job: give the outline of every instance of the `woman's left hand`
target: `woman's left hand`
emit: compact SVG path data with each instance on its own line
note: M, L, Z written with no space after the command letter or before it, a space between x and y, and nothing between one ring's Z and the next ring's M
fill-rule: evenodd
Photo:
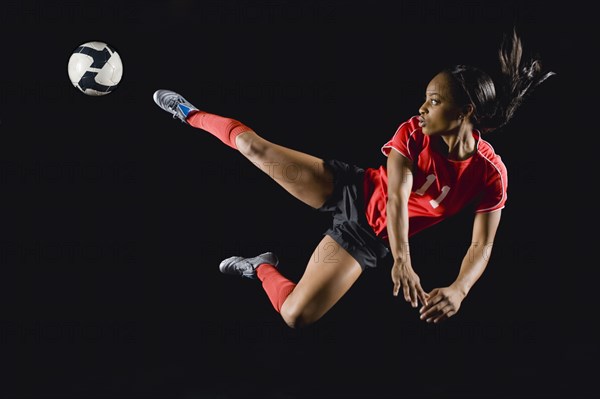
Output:
M427 305L420 308L420 319L429 322L438 323L447 319L457 313L465 296L461 291L451 286L450 287L436 288L429 293Z

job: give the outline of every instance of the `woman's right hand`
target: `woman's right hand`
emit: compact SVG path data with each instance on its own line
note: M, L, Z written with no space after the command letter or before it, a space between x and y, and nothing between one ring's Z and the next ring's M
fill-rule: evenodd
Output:
M428 295L421 286L419 276L414 271L411 264L410 259L402 261L395 261L391 270L391 275L394 286L393 287L393 295L398 296L401 287L402 288L405 301L411 303L412 307L414 308L418 307L419 300L424 307L427 303Z

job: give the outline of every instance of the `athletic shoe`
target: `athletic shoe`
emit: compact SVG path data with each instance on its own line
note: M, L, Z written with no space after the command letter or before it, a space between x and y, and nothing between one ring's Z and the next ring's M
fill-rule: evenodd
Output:
M187 124L187 117L191 111L198 111L198 109L180 95L178 93L168 90L157 90L153 96L155 103L164 110L172 114L173 118L177 118Z
M267 252L252 258L246 258L235 256L225 259L220 263L219 268L222 273L241 276L252 279L256 279L256 268L262 264L270 264L277 267L278 263L278 259L276 255L271 252Z

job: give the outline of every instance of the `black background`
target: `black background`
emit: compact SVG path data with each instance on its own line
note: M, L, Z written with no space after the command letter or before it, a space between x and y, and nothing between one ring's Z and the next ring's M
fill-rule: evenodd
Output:
M590 12L573 2L558 8L546 2L419 1L388 2L182 1L122 2L35 1L3 3L1 11L0 168L2 199L0 321L0 396L10 398L238 398L338 398L594 397L598 353L594 280L593 234L583 232L597 214L593 198L583 199L593 175L593 157L585 156L588 129L578 126L583 114L593 118L593 105L574 93L589 67L587 39L592 29ZM230 255L253 256L268 249L278 253L283 273L297 280L329 221L291 197L235 152L213 137L175 121L152 102L152 93L161 87L178 91L199 108L241 120L271 141L326 158L335 158L367 167L385 162L380 149L402 121L417 113L428 80L444 67L458 63L473 64L493 73L497 71L496 49L514 24L523 38L526 54L537 54L557 75L541 85L506 129L486 136L509 170L509 197L490 264L454 318L438 326L425 325L408 305L392 295L388 264L365 274L336 306L314 326L298 331L286 328L257 283L221 275L216 265ZM470 238L472 215L461 214L412 238L413 262L426 290L451 283ZM68 56L80 44L95 39L114 45L124 61L124 78L116 91L105 97L86 97L71 86L66 71Z

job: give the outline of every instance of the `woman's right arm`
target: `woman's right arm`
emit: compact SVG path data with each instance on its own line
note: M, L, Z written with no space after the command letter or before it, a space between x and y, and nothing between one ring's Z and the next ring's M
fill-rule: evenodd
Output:
M409 225L408 210L408 200L411 192L413 181L412 168L413 162L395 150L391 150L388 156L387 163L388 185L387 220L387 228L393 262L391 273L393 284L393 295L397 296L402 287L404 299L411 304L413 308L417 308L419 300L422 305L426 304L428 295L421 287L419 276L414 272L411 262L408 238Z

